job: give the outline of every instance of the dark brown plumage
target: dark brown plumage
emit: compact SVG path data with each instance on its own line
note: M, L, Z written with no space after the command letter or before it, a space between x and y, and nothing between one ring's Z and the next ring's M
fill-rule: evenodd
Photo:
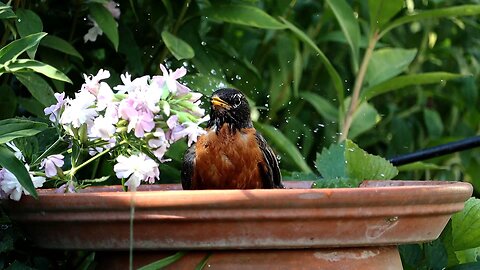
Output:
M281 176L276 157L261 134L256 131L252 124L248 102L244 95L238 90L225 88L215 91L212 95L211 104L210 119L207 125L207 133L199 137L196 143L189 148L184 157L181 177L183 189L244 189L267 188L283 188L281 181Z

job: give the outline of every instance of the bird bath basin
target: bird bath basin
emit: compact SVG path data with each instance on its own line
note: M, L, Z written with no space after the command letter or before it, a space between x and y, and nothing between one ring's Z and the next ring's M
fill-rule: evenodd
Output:
M311 182L285 182L287 189L279 190L205 190L183 191L179 185L162 185L142 186L137 193L122 192L120 187L100 187L88 188L74 194L56 194L51 190L39 190L39 201L25 195L19 203L11 202L5 205L11 219L22 226L30 238L43 248L56 249L86 249L99 251L100 262L113 267L128 266L128 251L130 244L130 231L131 203L135 205L133 228L134 265L139 266L159 259L179 250L191 251L175 264L172 269L193 269L207 253L212 254L207 261L211 269L258 269L264 268L287 269L317 268L336 269L341 265L345 269L402 269L396 245L431 241L439 236L452 214L464 208L464 202L472 195L472 187L469 183L430 181L365 181L360 188L320 189L309 189Z

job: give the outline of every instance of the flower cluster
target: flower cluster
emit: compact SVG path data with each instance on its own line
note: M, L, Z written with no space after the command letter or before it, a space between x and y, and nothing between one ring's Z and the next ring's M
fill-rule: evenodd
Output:
M75 174L83 167L107 153L116 163L113 168L117 177L125 181L125 185L132 189L138 187L142 181L151 183L160 178L159 163L168 161L165 154L170 145L183 138L188 138L188 146L196 141L197 137L206 132L198 125L208 120L204 110L200 108L201 94L193 92L187 87L176 80L186 75L186 69L182 67L174 71L160 65L163 74L158 76L145 76L133 79L128 72L120 76L122 84L111 87L105 80L110 79L110 72L102 69L95 75L84 75L85 82L72 98L66 97L64 93L55 93L56 103L44 109L45 113L58 128L61 134L59 140L69 143L69 148L59 153L47 152L37 164L31 164L41 170L41 174L37 174L62 184L60 188L63 191L73 191L79 184ZM0 172L0 194L18 200L22 191L21 186L13 175L3 168ZM80 155L74 154L74 148L84 150L91 156L82 159ZM65 164L71 167L67 170L62 170ZM65 162L68 156L71 162ZM44 184L37 181L37 186Z

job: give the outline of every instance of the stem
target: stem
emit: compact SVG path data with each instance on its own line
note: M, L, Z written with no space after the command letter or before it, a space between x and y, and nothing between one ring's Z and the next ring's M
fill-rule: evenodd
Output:
M77 171L94 161L98 158L102 156L112 150L114 148L109 148L111 149L107 149L89 159L81 164L77 167L75 167L70 170L65 173L67 173L73 176L74 175L75 175Z
M75 12L73 18L72 26L70 27L70 31L68 40L70 44L73 44L73 38L75 37L74 35L76 31L78 19L79 17L79 13L81 9L80 6L80 0L76 0L78 1L75 1Z
M51 150L59 144L59 143L63 141L64 140L60 137L47 149L38 157L35 160L32 164L33 165L37 164L50 153Z
M178 18L174 25L172 29L172 34L175 35L178 31L181 25L184 21L185 16L189 6L190 6L191 0L186 0L183 5ZM162 63L165 59L168 54L168 49L165 44L164 47L160 54L156 57L153 58L156 63ZM157 72L160 72L159 66L157 66ZM153 63L151 62L150 62L148 67Z
M374 49L376 44L378 40L378 32L375 32L373 36L370 40L368 47L365 53L358 73L355 82L349 108L343 124L342 131L339 138L339 142L344 141L348 136L349 130L351 126L353 120L353 116L358 106L359 102L359 97L362 87L368 66L370 60Z
M135 207L135 203L136 187L133 186L133 190L129 191L131 192L130 208L129 237L130 242L129 245L129 269L133 269L133 258L134 238L134 231L133 227L134 225Z

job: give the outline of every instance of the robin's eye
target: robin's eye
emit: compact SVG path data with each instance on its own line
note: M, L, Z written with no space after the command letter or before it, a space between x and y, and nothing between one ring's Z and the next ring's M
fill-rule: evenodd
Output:
M233 106L233 107L237 108L236 107L240 106L241 102L241 100L239 99L234 99Z

